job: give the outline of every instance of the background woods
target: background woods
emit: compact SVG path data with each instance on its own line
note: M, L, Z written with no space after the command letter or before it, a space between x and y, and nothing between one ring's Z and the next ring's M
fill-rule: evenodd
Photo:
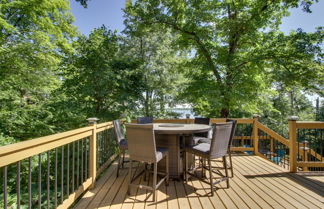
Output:
M124 20L125 30L120 34L104 26L95 29L87 36L81 35L73 24L74 19L68 0L50 1L11 1L1 0L0 19L0 130L1 144L5 144L67 130L85 125L85 118L95 116L105 121L117 118L123 113L129 118L139 116L178 117L169 110L177 104L189 104L197 115L212 117L250 117L254 113L259 113L266 124L277 130L283 130L288 115L297 115L302 119L321 119L323 104L319 100L317 108L313 106L307 95L316 95L323 96L323 29L320 25L315 32L306 32L301 29L286 34L280 31L279 26L283 17L289 15L289 9L296 7L306 12L311 12L312 6L316 6L316 1L260 1L256 0L236 1L162 1L152 0L125 1ZM90 1L79 1L85 8Z

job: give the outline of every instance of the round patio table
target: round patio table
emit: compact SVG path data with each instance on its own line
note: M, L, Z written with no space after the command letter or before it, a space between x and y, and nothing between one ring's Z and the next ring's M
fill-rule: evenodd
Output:
M192 137L194 133L208 132L212 127L208 125L198 124L181 124L159 123L154 123L154 127L156 142L156 147L163 147L168 149L169 153L169 173L170 177L175 178L180 178L183 171L183 166L182 153L184 146L192 143ZM159 167L163 167L165 164L161 162Z
M154 129L155 133L160 134L178 134L176 135L183 134L190 134L204 132L208 132L211 128L211 126L202 124L179 124L161 123L154 123Z

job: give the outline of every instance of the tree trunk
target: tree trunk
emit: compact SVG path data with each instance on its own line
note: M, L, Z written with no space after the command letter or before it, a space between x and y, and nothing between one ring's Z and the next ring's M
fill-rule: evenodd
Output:
M294 92L292 89L290 92L290 97L291 107L290 114L293 115L295 114L294 111L295 113L294 108Z
M149 116L149 94L147 89L145 93L144 109L145 110L144 113L145 111L145 116Z

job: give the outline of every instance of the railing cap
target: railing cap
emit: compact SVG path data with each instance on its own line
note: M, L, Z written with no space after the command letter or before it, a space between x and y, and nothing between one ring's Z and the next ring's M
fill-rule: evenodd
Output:
M89 124L96 124L97 122L98 120L99 122L99 119L95 117L90 118L86 119L87 120Z
M297 116L289 116L288 119L288 121L296 121L300 118Z

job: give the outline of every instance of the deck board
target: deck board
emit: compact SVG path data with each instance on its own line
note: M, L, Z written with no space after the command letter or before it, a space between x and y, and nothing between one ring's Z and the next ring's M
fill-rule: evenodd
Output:
M84 195L74 207L77 209L85 208L89 209L96 208L119 209L136 209L143 208L162 209L167 208L171 209L204 208L208 209L217 208L324 208L324 176L309 176L298 174L293 174L271 162L257 156L245 155L233 155L234 177L230 179L230 189L218 189L214 196L210 196L210 190L207 184L195 179L190 179L187 185L181 181L170 181L169 186L162 185L157 193L157 203L152 203L152 196L150 192L142 189L132 189L131 196L127 195L128 178L127 177L128 169L121 169L120 173L120 177L116 179L116 163L109 167L97 182L95 187L86 192ZM143 178L139 178L137 182L147 184L152 182L152 177L145 182ZM219 185L225 188L225 182Z
M281 189L287 193L287 194L295 199L307 207L315 207L313 206L321 207L323 203L324 199L320 196L315 193L306 193L304 192L304 188L297 183L290 181L289 180L286 173L282 174L275 174L276 178L273 178L276 182L277 183L281 185L280 187L278 186L279 189ZM268 167L268 169L273 169L267 164L263 164L265 163L261 161L257 161L261 163L260 164ZM270 173L267 174L271 174L271 171Z
M259 178L258 181L260 181L267 189L271 190L275 193L276 193L277 198L280 198L286 201L282 201L284 204L284 202L289 204L289 206L285 204L285 208L286 207L308 208L304 204L300 203L304 200L303 198L297 199L299 198L294 198L291 190L285 188L280 184L276 178L277 177L273 177L269 178L269 173L267 169L265 168L260 169L260 166L258 166L254 163L250 162L250 163L245 160L247 159L242 159L246 166L249 166L250 170L249 174L254 178L254 176L264 176L264 178Z

